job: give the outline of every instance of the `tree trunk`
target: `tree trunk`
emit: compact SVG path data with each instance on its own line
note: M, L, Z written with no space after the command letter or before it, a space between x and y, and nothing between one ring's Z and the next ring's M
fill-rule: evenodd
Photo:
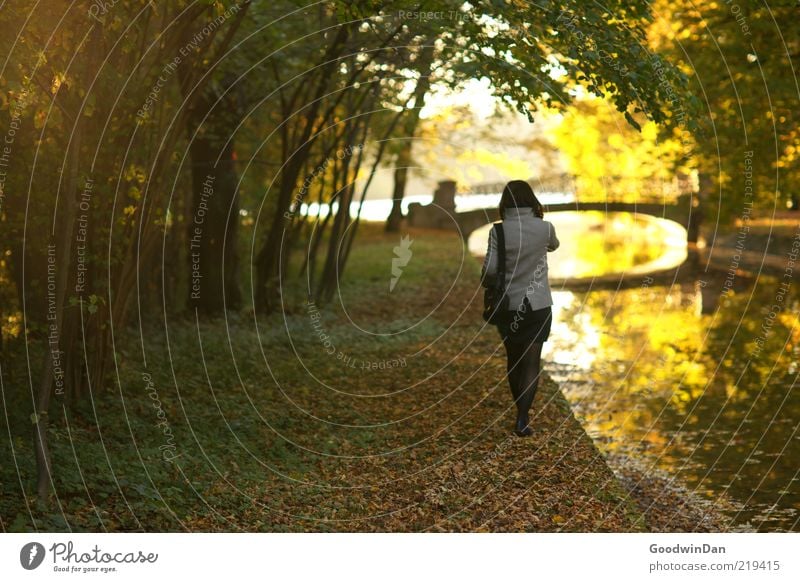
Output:
M209 139L195 137L190 144L190 154L192 162L192 202L187 229L190 282L188 302L189 306L206 313L219 313L226 309L238 309L241 305L241 292L239 286L238 227L239 221L239 205L237 192L238 176L235 166L233 145L230 141L222 146ZM205 122L210 123L215 117L209 117Z
M278 303L280 289L277 281L278 259L280 255L280 247L283 236L291 217L288 213L296 179L296 172L293 167L297 162L290 161L281 171L280 189L274 214L268 228L266 239L256 259L256 278L254 304L255 309L270 312L275 308ZM308 155L307 151L302 153L304 157Z
M698 177L698 190L696 198L696 202L690 209L691 216L687 228L687 242L696 245L701 236L700 230L702 226L705 216L705 209L707 202L710 198L711 193L714 186L714 182L709 173L701 171Z
M408 168L411 158L411 140L405 140L395 163L394 180L394 186L392 198L392 208L386 223L385 232L399 232L403 217L402 210L402 203L405 193L407 182L408 172Z
M433 44L427 44L421 49L416 66L420 76L414 91L414 107L408 111L405 123L403 123L403 141L395 163L394 186L392 201L392 208L386 223L385 232L399 232L403 217L402 210L402 202L405 195L408 176L408 169L412 161L412 152L413 138L419 124L420 113L431 84L430 76L433 69L434 49Z
M49 413L54 383L56 387L56 395L64 396L66 376L61 349L69 338L61 337L64 319L64 308L70 271L76 212L76 194L78 190L78 177L84 118L79 112L76 116L76 121L69 147L69 161L67 178L63 190L58 198L63 203L57 216L58 226L54 243L48 247L48 337L37 398L34 434L37 468L37 494L40 505L48 506L52 481L52 468L48 442Z

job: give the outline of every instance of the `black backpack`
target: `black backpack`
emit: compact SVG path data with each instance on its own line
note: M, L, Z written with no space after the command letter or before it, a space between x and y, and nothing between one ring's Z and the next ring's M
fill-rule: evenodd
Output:
M505 292L505 252L506 254L504 232L502 223L498 223L493 226L497 235L498 261L497 275L495 278L494 285L486 288L484 294L484 300L483 319L489 323L497 325L502 322L508 317L509 303L509 299Z

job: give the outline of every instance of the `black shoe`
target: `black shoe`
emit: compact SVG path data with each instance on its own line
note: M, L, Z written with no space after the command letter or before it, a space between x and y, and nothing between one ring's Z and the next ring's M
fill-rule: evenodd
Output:
M514 432L518 437L525 437L530 436L534 433L528 424L528 420L517 419Z

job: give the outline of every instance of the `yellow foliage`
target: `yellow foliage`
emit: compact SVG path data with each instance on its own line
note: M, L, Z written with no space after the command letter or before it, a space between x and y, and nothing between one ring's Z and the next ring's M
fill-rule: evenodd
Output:
M564 115L562 123L551 130L551 138L564 156L568 170L574 176L580 199L635 201L650 198L674 197L678 194L675 182L675 168L681 153L681 143L676 139L660 139L657 125L652 122L643 123L641 133L628 125L623 116L609 104L599 99L580 100Z
M533 171L529 164L523 160L515 159L505 154L499 154L483 148L479 148L474 150L467 150L461 153L457 158L458 164L472 164L491 167L509 179L516 177L523 176L527 177L532 175Z

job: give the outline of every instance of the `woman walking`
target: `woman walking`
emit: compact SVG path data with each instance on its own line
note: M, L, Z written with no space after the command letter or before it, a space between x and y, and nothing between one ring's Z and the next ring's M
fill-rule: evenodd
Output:
M496 323L506 350L508 379L517 410L515 432L519 437L533 434L529 424L529 413L538 385L541 368L541 349L549 336L552 317L552 299L548 279L547 252L556 250L559 244L553 225L543 220L544 210L528 182L515 180L508 183L503 190L499 207L505 243L505 293L508 298L508 308ZM493 228L490 233L488 248L482 271L482 284L487 287L495 284L498 271L498 243L497 228Z

